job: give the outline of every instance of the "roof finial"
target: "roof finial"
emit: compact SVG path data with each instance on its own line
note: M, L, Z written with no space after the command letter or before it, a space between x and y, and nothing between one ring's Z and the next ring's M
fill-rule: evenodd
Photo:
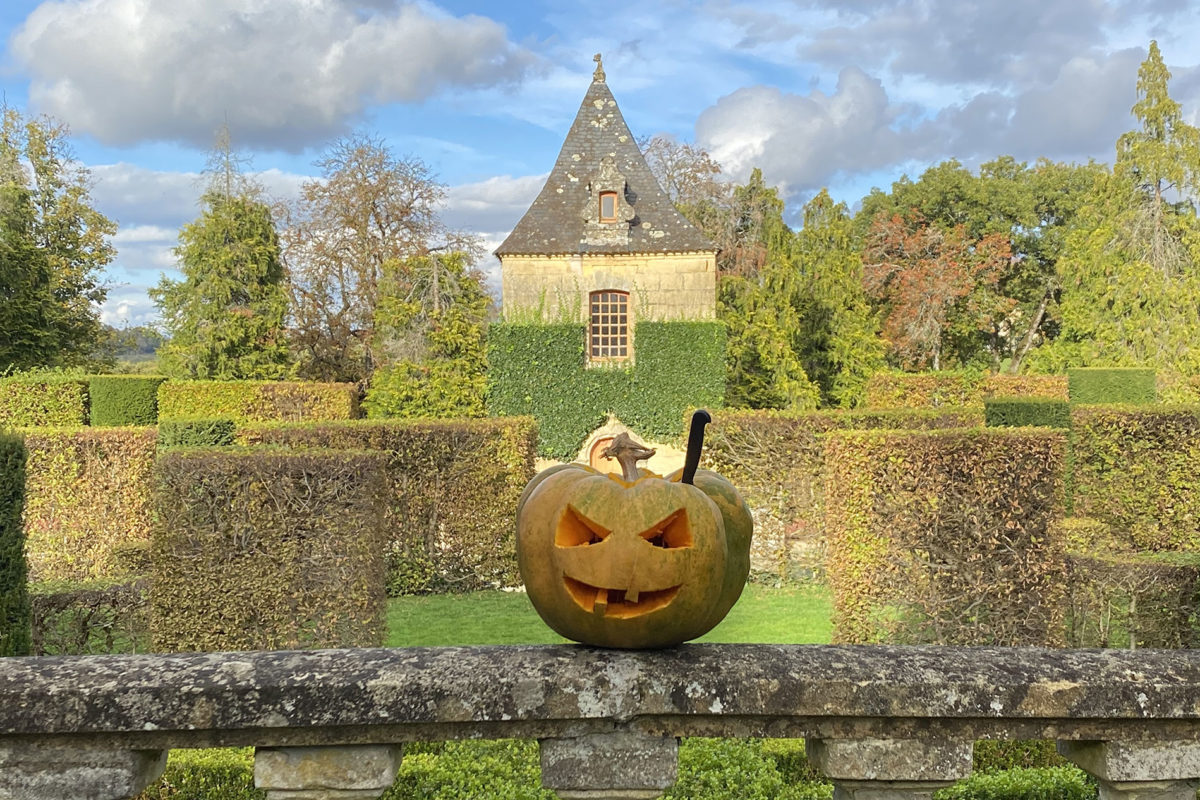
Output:
M602 64L602 58L600 53L596 53L593 58L596 64L596 67L593 76L594 82L605 82L606 76Z

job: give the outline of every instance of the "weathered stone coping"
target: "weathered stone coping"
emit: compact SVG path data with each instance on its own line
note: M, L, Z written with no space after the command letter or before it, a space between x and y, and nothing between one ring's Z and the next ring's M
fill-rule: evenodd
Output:
M0 746L18 738L52 744L102 740L108 748L148 749L226 745L293 746L486 737L572 737L621 729L652 735L898 738L937 735L953 738L1024 737L1093 740L1200 740L1200 651L1094 651L1017 648L950 648L859 646L687 645L667 651L609 651L576 646L466 647L0 659Z

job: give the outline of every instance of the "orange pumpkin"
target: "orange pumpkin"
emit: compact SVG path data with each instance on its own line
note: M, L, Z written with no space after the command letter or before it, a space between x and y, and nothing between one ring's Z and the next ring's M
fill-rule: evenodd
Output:
M666 478L627 466L624 477L602 473L584 465L559 465L534 477L519 502L517 549L519 567L531 602L544 621L561 636L587 644L621 648L668 647L700 636L719 623L741 594L748 572L752 519L736 490L715 472L696 471L694 485L682 481L682 470Z

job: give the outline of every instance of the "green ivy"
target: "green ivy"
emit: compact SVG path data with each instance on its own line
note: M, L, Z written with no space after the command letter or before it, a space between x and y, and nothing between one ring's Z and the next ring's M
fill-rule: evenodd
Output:
M719 408L723 403L725 332L720 322L640 322L634 332L636 355L632 366L587 366L585 356L586 327L581 324L537 324L493 323L489 328L488 351L489 362L488 409L493 416L534 416L540 428L539 452L548 458L573 459L586 437L612 413L647 438L671 440L681 436L684 411L696 407Z

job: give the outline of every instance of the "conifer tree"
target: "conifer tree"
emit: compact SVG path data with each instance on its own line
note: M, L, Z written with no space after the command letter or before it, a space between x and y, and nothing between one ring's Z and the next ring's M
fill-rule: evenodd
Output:
M225 380L286 378L292 372L284 327L287 309L278 239L269 207L259 199L259 190L244 176L224 130L210 158L208 187L201 198L201 217L182 228L175 253L184 276L179 282L164 277L150 293L159 309L171 341L158 353L165 373L177 377Z

